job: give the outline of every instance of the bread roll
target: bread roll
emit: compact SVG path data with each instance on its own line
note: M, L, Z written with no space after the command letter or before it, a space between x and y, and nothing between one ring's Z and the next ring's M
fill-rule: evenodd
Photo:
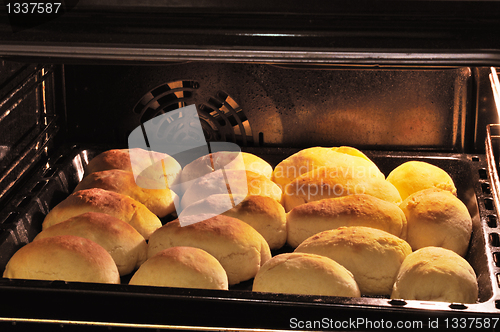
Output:
M406 235L406 218L403 212L396 204L382 200L373 196L361 194L321 200L312 202L297 206L287 213L287 241L289 245L295 248L306 239L313 235L324 231L338 228L342 226L365 226L379 229L404 239Z
M285 293L294 294L332 296L353 297L360 297L360 292L351 272L336 262L326 257L317 255L302 253L286 253L275 256L264 264L255 277L253 285L253 291L260 292Z
M331 258L349 270L354 276L362 295L390 295L401 264L407 255L411 253L411 247L403 240L389 233L373 228L358 226L352 227L341 227L337 229L322 232L307 239L298 246L294 251L322 255Z
M88 212L101 212L115 217L123 221L128 223L133 227L147 240L152 233L162 225L160 220L142 204L136 201L128 196L97 188L93 188L74 192L52 209L46 216L43 222L42 227L44 230L51 226L75 216Z
M111 255L117 266L121 276L131 273L134 269L139 267L147 258L147 244L143 236L139 233L129 224L117 218L106 214L94 212L88 212L68 219L44 230L37 235L34 240L35 241L49 237L63 235L72 235L82 237L90 240L102 246Z
M198 201L215 194L226 194L230 193L235 196L242 196L253 195L270 197L274 199L278 202L281 202L282 191L274 182L261 175L250 171L230 170L223 172L220 170L208 174L194 181L182 198L181 203L182 209ZM240 204L237 200L233 203Z
M12 257L9 261L3 274L3 278L20 279L57 280L98 283L111 283L116 284L120 283L120 278L118 270L110 254L102 247L94 242L84 238L68 235L51 237L32 242L19 249Z
M152 256L135 272L129 283L132 285L140 285L169 287L228 290L228 281L226 273L219 261L205 251L194 247L172 247L161 251Z
M169 189L145 189L156 186L152 183L156 181L143 177L139 176L134 180L134 173L120 170L110 170L92 173L86 177L76 186L75 191L93 188L99 188L115 192L129 196L145 205L148 209L160 218L165 216L175 211L174 199L178 199L176 194Z
M319 167L326 166L332 168L336 168L338 172L347 173L354 173L364 177L372 177L384 179L385 177L374 163L367 158L364 158L358 155L354 155L354 148L348 149L347 147L337 148L312 147L300 151L285 159L276 166L273 172L273 181L279 185L283 189L289 183L303 174L310 172ZM342 153L349 149L349 153Z
M367 177L361 174L339 172L338 168L320 167L310 172L303 174L287 185L283 193L283 201L285 209L287 212L299 205L318 200L357 194L367 194L397 204L401 203L401 198L396 188L389 182L382 178L376 177Z
M231 151L219 151L199 158L190 163L183 168L181 175L181 180L183 192L185 192L194 180L195 180L217 170L223 169L227 170L231 169L238 170L247 170L261 175L269 179L271 179L273 169L272 169L271 165L261 158L250 153Z
M341 146L339 147L334 147L330 149L333 150L333 151L346 154L353 156L360 157L372 163L373 163L370 158L369 158L362 152L355 148L347 146Z
M263 237L249 225L235 218L218 215L199 222L181 228L178 219L166 224L152 234L149 241L148 257L151 257L161 250L177 246L188 246L203 249L216 258L224 268L227 274L230 286L254 277L262 264L271 258L269 246Z
M181 166L174 158L166 154L153 151L149 151L139 148L131 149L114 149L105 151L94 157L88 164L85 170L85 176L91 173L114 169L118 169L130 172L159 182L160 184L154 189L164 189L165 183L172 184L177 182L181 172Z
M413 250L429 246L442 247L453 251L462 256L467 252L472 232L472 220L466 206L458 198L448 191L433 188L423 190L415 193L406 198L400 206L406 216L407 222L407 240Z
M211 214L221 214L242 220L251 226L261 234L270 246L270 249L279 249L285 244L287 236L286 216L283 206L275 200L269 197L261 196L252 196L236 198L240 203L233 207L230 197L226 194L216 194L194 203L188 206L179 216L180 221L187 216L206 213Z
M406 257L402 264L392 291L391 298L398 299L432 301L440 301L456 303L473 303L477 302L478 296L478 285L475 272L468 262L463 258L454 252L450 250L438 247L426 247L417 250Z
M423 189L436 188L449 191L456 196L456 189L452 179L445 171L438 167L429 163L420 161L410 161L404 163L397 167L388 175L387 180L393 184L398 190L403 200L412 194Z

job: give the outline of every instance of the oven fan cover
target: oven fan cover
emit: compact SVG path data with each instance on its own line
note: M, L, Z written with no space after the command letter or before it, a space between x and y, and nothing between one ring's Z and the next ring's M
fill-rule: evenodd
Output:
M133 112L138 115L142 124L158 116L163 115L185 106L195 104L197 109L205 138L208 141L224 141L233 142L241 146L249 146L253 145L253 138L251 128L247 117L244 111L234 99L226 93L222 91L218 91L214 96L210 96L202 102L196 102L200 99L196 92L200 86L197 81L189 80L180 80L162 84L144 94L134 107Z

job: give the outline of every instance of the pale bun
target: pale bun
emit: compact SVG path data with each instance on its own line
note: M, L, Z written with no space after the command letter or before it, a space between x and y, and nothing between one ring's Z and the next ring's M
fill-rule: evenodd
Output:
M353 156L359 157L364 159L372 163L373 163L370 158L365 155L364 153L357 149L349 146L341 146L339 147L334 147L330 149L333 150L333 151L346 154Z
M278 202L281 202L282 192L280 188L273 182L264 176L250 171L234 170L229 170L225 171L219 170L203 176L194 181L182 198L181 203L182 209L198 201L215 194L226 194L230 193L236 196L244 197L248 195L254 195L271 197ZM241 201L236 200L235 205Z
M128 196L97 188L93 188L74 192L52 209L46 216L42 225L42 229L46 229L51 226L75 216L88 212L98 212L108 214L128 223L133 227L147 240L152 233L162 225L161 220L148 209L144 205Z
M403 212L396 204L382 200L373 196L361 194L340 197L327 199L311 202L297 206L287 213L287 241L289 245L295 248L306 239L313 235L321 232L327 230L335 229L344 226L365 226L379 229L404 239L406 235L406 218Z
M294 251L322 255L331 258L349 270L354 276L362 295L390 295L399 269L406 256L411 253L411 247L403 240L389 233L373 228L358 226L351 227L341 227L337 229L322 232L307 239L298 246Z
M68 219L44 230L37 235L34 240L35 241L54 236L65 235L72 235L82 237L90 240L102 246L111 255L117 266L121 276L126 275L130 273L141 265L147 259L147 244L143 236L129 224L117 218L106 214L94 212L88 212Z
M391 183L380 177L365 177L362 173L340 172L338 168L320 167L312 171L301 175L287 185L283 192L283 203L286 211L288 212L296 206L313 201L356 194L367 194L398 205L402 201L398 191Z
M185 208L179 216L181 220L185 217L191 215L197 215L205 213L212 214L221 214L242 220L251 226L261 234L268 243L271 249L279 249L285 244L287 236L286 216L283 206L275 200L269 197L261 196L255 196L239 197L235 196L231 197L226 194L216 194L194 203ZM234 208L231 200L239 202Z
M450 250L438 247L427 247L417 250L405 258L399 272L390 298L399 299L429 301L441 301L455 303L476 303L478 298L478 285L475 272L468 262L463 258L454 252Z
M429 246L442 247L453 251L462 256L467 252L472 232L472 220L465 204L458 198L448 191L433 188L423 190L412 194L403 201L400 206L406 216L407 222L407 240L413 250Z
M227 170L231 169L236 170L247 170L261 175L271 180L273 170L270 164L261 158L251 153L232 151L219 151L201 157L186 165L183 169L181 175L181 186L184 193L195 179L202 177L217 170L223 169Z
M149 240L148 257L152 257L158 252L171 247L180 246L188 246L203 249L216 258L224 268L227 274L229 284L232 285L253 278L264 263L271 258L270 250L266 241L257 231L247 224L237 219L221 215L217 215L196 223L182 227L177 219L166 224L153 233Z
M341 265L334 261L326 257L318 255L303 253L286 253L275 256L264 264L255 277L252 290L256 292L265 292L295 294L329 296L354 297L360 297L360 292L358 286L351 272Z
M85 176L91 173L114 169L118 169L134 173L136 175L140 175L147 178L158 181L164 186L166 180L169 185L176 183L181 172L181 166L174 158L166 154L153 151L150 151L139 148L131 149L115 149L104 151L90 160L85 170Z
M393 184L398 190L403 200L407 198L410 195L418 191L431 188L446 190L456 195L457 191L453 181L449 174L442 169L426 162L418 161L410 161L404 163L397 167L388 175L387 180Z
M177 195L168 188L162 189L147 189L156 187L155 181L144 177L139 176L135 179L133 173L121 170L110 170L92 173L87 176L76 186L75 191L93 188L99 188L129 196L145 205L148 209L160 218L165 216L175 211L174 200L178 199Z
M228 290L228 281L226 273L219 261L202 249L191 247L171 247L157 253L148 259L134 274L129 283L133 285L157 286L186 288L213 289Z
M353 148L345 147L330 148L320 147L312 147L300 151L286 158L277 165L274 170L272 180L276 183L283 189L289 183L301 175L309 172L319 167L326 166L332 168L336 168L341 172L353 172L357 174L363 173L367 177L385 178L376 165L363 154L359 151Z
M84 238L68 235L47 238L32 242L19 249L12 257L9 261L3 274L3 278L20 279L59 280L74 282L107 283L120 284L120 276L117 268L110 254L102 247L94 242Z

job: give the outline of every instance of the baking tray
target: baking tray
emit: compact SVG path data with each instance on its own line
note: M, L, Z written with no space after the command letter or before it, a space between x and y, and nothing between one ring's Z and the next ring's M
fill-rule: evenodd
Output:
M351 298L257 293L251 292L251 281L235 285L228 291L139 286L128 285L126 276L120 285L95 284L74 282L0 279L0 323L9 328L33 324L56 324L72 327L132 328L217 331L222 330L295 330L306 329L336 330L343 329L366 330L396 327L404 323L406 328L451 328L466 324L473 327L500 326L500 294L499 290L500 250L498 219L491 187L486 155L416 152L364 151L378 166L385 175L402 163L411 160L427 161L447 171L455 182L459 198L466 204L473 221L473 231L470 248L466 257L478 275L479 295L477 303L469 304L423 301L392 300L387 297L369 297ZM86 146L70 145L62 148L50 158L41 162L35 173L18 189L18 193L0 212L0 266L2 270L15 251L33 239L41 230L41 224L47 212L69 195L82 177L89 160L110 146ZM243 149L260 156L274 166L298 149L261 147ZM89 303L88 310L77 309L75 304ZM286 246L273 254L292 250ZM174 217L166 217L161 222L167 222Z

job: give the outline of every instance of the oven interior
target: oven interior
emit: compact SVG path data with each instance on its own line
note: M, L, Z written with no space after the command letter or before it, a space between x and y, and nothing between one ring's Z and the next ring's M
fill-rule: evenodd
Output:
M229 292L131 286L124 279L121 285L98 285L75 283L0 279L0 291L6 301L1 302L2 324L32 324L29 320L66 326L120 328L128 327L183 329L288 329L290 317L331 318L415 319L430 325L431 318L456 317L491 317L500 313L500 247L495 175L498 162L498 128L486 125L499 122L490 81L491 68L476 66L360 66L204 61L186 61L149 65L29 63L6 60L1 62L0 75L0 149L0 265L2 269L16 250L33 239L40 230L44 215L70 193L82 177L88 161L106 149L127 147L127 137L133 129L152 118L187 105L196 105L207 141L227 141L237 143L242 149L260 156L274 166L284 158L304 147L349 145L360 149L377 164L385 175L401 163L410 160L426 160L448 171L457 186L459 198L466 204L473 219L473 236L467 258L476 271L480 291L477 303L470 304L391 300L383 297L345 298L251 293L251 281L234 286ZM91 301L95 307L90 311L78 310L60 303ZM263 318L257 322L245 312L251 312ZM50 308L57 304L57 313Z
M62 13L51 16L18 16L1 11L0 39L0 272L15 252L35 237L47 212L69 195L82 177L89 160L106 149L126 148L128 135L144 122L187 105L196 105L206 140L232 142L274 165L300 149L315 146L354 146L371 158L386 176L401 163L411 160L429 161L449 172L473 219L473 234L467 257L478 277L479 296L475 304L395 300L384 297L351 298L252 293L250 280L221 291L127 285L128 275L117 285L91 284L74 282L0 279L0 329L5 330L52 330L56 327L73 330L165 329L174 330L233 331L296 330L302 327L291 323L312 321L355 322L361 325L328 325L326 329L380 329L381 320L396 325L398 321L414 322L412 328L448 328L464 319L492 325L500 313L500 231L498 221L500 182L498 175L500 136L498 111L500 88L494 66L500 66L498 41L500 1L455 0L451 1L391 0L323 1L263 1L128 1L62 0ZM292 250L286 246L273 254ZM165 223L175 217L168 216L161 221Z

